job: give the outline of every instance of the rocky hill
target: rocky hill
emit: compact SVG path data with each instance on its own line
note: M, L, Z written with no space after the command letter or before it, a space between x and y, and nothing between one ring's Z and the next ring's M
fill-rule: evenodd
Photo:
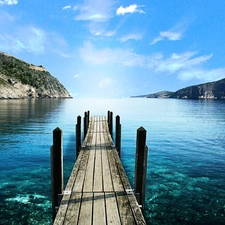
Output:
M225 99L225 79L222 79L222 80L211 82L206 83L197 85L191 86L181 89L180 89L172 94L170 97L173 98L193 99Z
M71 96L64 86L55 78L42 66L37 66L27 63L12 56L4 53L0 51L0 99L23 98L71 98Z
M174 93L170 91L162 91L160 92L159 92L152 94L147 95L147 98L169 98L171 95L172 94Z
M180 89L175 92L165 91L163 91L151 94L138 96L131 96L133 97L158 98L172 98L191 99L225 99L225 78L218 81L210 82L191 86Z

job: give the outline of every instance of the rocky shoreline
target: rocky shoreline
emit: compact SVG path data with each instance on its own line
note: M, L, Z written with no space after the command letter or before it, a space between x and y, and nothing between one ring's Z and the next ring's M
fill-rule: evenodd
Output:
M7 99L42 98L72 98L72 97L65 87L54 77L42 66L37 66L29 64L25 62L7 54L0 52L0 99Z
M217 81L200 84L187 87L178 90L174 92L168 91L163 91L151 94L144 95L138 96L131 96L136 98L141 97L147 98L169 98L188 99L225 99L225 78Z

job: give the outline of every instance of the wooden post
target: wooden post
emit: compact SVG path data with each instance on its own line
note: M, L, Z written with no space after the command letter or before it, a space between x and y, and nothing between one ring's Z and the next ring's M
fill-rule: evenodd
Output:
M79 116L77 117L76 132L76 159L78 156L80 151L81 145L81 116Z
M136 150L136 159L135 168L135 172L134 191L136 195L137 193L138 198L137 200L140 206L141 205L142 207L142 211L144 211L145 201L146 178L147 166L148 151L148 147L146 145L146 130L142 127L140 127L137 131Z
M116 117L116 142L115 140L116 147L119 157L121 157L121 130L120 117L118 114Z
M89 124L90 112L91 111L87 111L86 116L87 117L86 120L86 131L88 131Z
M87 112L85 112L84 115L84 124L83 122L84 130L84 139L85 139L87 132Z
M114 112L108 111L108 118L107 116L108 120L107 118L108 124L109 132L112 138L114 137L112 137L113 131L113 113Z
M111 110L110 115L110 133L113 140L113 113Z
M57 129L53 130L53 145L51 148L51 168L52 188L52 217L53 221L54 221L57 211L57 206L58 208L60 204L59 195L63 195L63 162L62 143L62 130L59 128L55 128Z
M87 115L88 119L87 122L88 120L88 124L89 126L90 118L90 111L88 109Z
M110 119L110 111L108 111L107 118L108 125L109 125Z

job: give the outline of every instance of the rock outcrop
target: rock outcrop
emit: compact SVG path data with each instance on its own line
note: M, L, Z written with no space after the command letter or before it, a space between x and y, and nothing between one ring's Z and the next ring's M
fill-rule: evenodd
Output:
M210 82L202 84L196 85L191 86L177 90L176 92L164 91L146 95L134 96L131 97L154 98L172 98L191 99L225 99L225 78L218 81Z
M0 52L0 99L29 98L71 98L71 96L64 86L55 78L42 66L37 66L29 64L10 55Z
M170 91L162 91L160 92L159 92L152 94L147 95L147 98L169 98L171 95L172 94L174 93Z
M172 94L170 97L173 98L193 99L225 99L225 79L222 79L222 80L211 82L206 83L192 86L181 89L180 89Z

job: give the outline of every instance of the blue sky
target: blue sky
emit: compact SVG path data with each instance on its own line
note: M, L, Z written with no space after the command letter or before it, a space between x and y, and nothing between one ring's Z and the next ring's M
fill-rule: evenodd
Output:
M42 65L65 86L74 97L128 97L132 95L148 94L164 90L174 91L187 86L225 78L225 0L219 0L135 0L131 1L109 0L85 0L69 1L38 0L34 1L26 0L0 0L0 51L8 53L35 65Z

